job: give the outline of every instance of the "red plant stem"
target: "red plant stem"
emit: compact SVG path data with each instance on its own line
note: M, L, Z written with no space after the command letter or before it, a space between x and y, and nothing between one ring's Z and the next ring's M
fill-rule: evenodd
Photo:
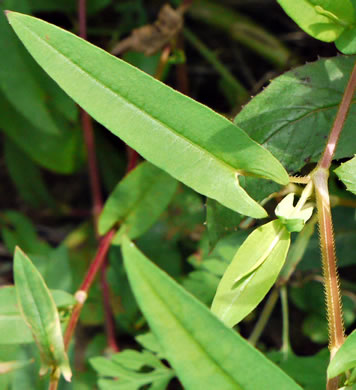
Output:
M98 222L98 218L102 209L103 205L100 182L98 167L97 163L95 143L93 128L93 123L91 118L87 112L80 108L80 112L83 131L86 147L88 155L88 165L90 184L91 192L93 200L93 215L95 227L96 231L97 230ZM96 232L98 237L97 231Z
M127 145L128 162L127 166L126 173L128 173L132 170L137 166L139 154L133 149Z
M93 214L95 230L98 241L99 240L98 225L99 216L103 206L100 178L97 161L93 125L92 119L86 111L80 109L80 113L88 157L88 165L91 191L93 203ZM116 343L114 331L114 319L111 310L110 304L108 300L109 296L109 287L107 283L105 275L106 262L105 257L100 265L102 266L102 276L100 280L105 314L105 323L107 334L108 345L115 351L118 351L119 349ZM87 39L87 27L86 16L87 12L86 5L86 0L78 0L79 34L83 39ZM75 321L73 329L69 331L73 333L78 320L82 305L82 303L75 314L73 311L73 315L78 317L73 319ZM99 271L100 266L95 272L94 276ZM70 334L69 339L72 338Z
M105 261L101 269L101 283L103 298L104 307L105 323L106 332L108 343L109 348L114 352L119 352L119 348L116 342L115 333L115 323L110 304L110 290L109 286L107 282L107 261Z
M187 65L185 61L184 63L176 65L176 69L177 87L178 91L186 95L189 95L189 81L188 76ZM178 50L182 50L184 53L184 38L182 33L180 33L177 38L177 48Z
M348 113L350 108L355 91L356 85L356 61L347 85L341 102L329 136L327 144L322 157L318 165L322 168L329 169L335 152L338 141L346 119Z
M66 350L68 347L78 321L81 310L85 301L86 297L97 274L100 269L104 263L113 238L117 230L112 229L101 239L98 250L94 259L91 264L83 281L81 286L76 294L78 300L78 304L74 308L68 325L64 337L64 341Z
M336 261L332 219L331 212L328 189L328 170L319 168L313 176L313 181L315 185L315 192L317 204L320 234L320 243L321 247L325 289L329 329L329 346L332 357L344 341L344 332L343 321L339 283Z

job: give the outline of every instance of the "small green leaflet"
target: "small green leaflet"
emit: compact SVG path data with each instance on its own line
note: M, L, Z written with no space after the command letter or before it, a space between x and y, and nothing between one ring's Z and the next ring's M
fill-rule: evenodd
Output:
M346 339L342 346L339 349L329 364L327 372L328 378L333 378L347 371L356 367L356 331L354 330Z
M304 205L300 210L293 206L294 194L290 193L278 204L275 210L275 213L278 218L286 227L289 232L300 232L303 228L305 224L310 218L313 212L313 206L309 204Z
M133 239L138 237L148 230L163 212L170 202L177 188L178 182L168 174L148 162L144 162L131 171L115 188L109 197L105 204L99 219L99 230L100 234L106 234L116 223L120 223L120 228L114 240L117 244L121 236L126 234Z
M347 190L348 190L354 194L356 194L356 156L353 157L353 158L345 163L342 164L336 169L334 171L342 182L346 185Z
M289 16L306 32L313 37L322 41L329 42L335 41L343 32L351 27L355 22L355 15L353 5L351 0L293 0L278 0L278 2Z
M109 359L102 357L95 357L90 359L90 363L100 376L105 377L99 379L98 383L100 390L138 390L148 385L147 389L156 390L165 390L170 381L175 375L174 371L163 364L157 356L148 351L139 352L134 350L126 350L114 355ZM142 372L143 367L152 369L150 371ZM113 379L104 379L109 377Z
M266 150L248 137L243 130L208 108L183 95L135 68L72 34L39 19L9 11L7 15L12 26L26 47L43 68L64 90L94 118L136 150L146 159L196 191L207 196L236 211L257 218L262 218L266 216L265 210L247 194L240 184L240 179L246 174L273 180L285 186L289 181L288 174L280 163Z
M15 285L18 303L22 314L25 321L31 330L34 338L41 354L42 366L41 372L45 373L48 369L55 370L59 369L67 381L70 381L72 375L67 355L65 351L58 312L54 300L41 275L37 270L28 257L17 247L15 251L14 262L14 275Z
M218 316L226 325L231 327L235 325L239 322L255 308L268 292L276 280L286 258L290 243L290 233L280 220L275 220L259 227L251 233L238 250L231 263L226 270L220 282L211 307L212 312Z

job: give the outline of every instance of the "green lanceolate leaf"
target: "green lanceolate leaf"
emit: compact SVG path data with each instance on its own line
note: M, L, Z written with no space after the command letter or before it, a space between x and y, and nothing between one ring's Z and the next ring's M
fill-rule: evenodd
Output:
M264 297L275 282L282 267L285 261L290 243L290 234L283 224L279 220L275 220L260 227L253 231L238 250L231 263L226 270L220 282L210 310L215 314L228 326L234 326L253 310Z
M60 369L66 380L70 382L71 376L71 370L69 364L68 358L65 351L58 312L54 300L43 279L28 257L18 248L16 248L14 259L14 277L17 297L21 312L25 320L31 331L41 353L42 363L44 372L50 368L53 370Z
M254 139L270 150L282 163L291 172L299 171L305 164L318 161L325 146L325 140L328 135L355 62L355 56L349 57L341 56L330 59L323 59L307 65L296 68L273 80L267 88L248 103L236 117L235 122L240 126ZM354 127L356 112L355 99L352 104L339 141L335 159L353 156L356 149L356 138L354 134Z
M144 162L137 167L126 176L115 188L106 202L99 219L99 233L104 234L110 230L115 224L120 223L120 228L117 234L118 240L124 232L132 239L137 238L149 229L162 213L168 205L176 191L178 182L166 173L148 162Z
M356 348L356 331L353 331L346 339L342 346L339 349L329 364L327 372L328 378L333 378L347 371L356 367L356 356L355 352Z
M176 372L185 389L190 390L202 389L211 390L241 390L272 389L301 390L299 386L276 366L272 364L237 333L228 328L215 317L208 309L152 263L126 238L122 246L125 265L131 285L137 300L152 330L159 341L165 356ZM258 375L255 374L258 366Z
M327 42L333 42L342 34L344 30L350 27L355 21L354 11L352 3L350 0L343 0L339 1L329 0L277 0L287 14L307 33L317 39Z
M0 344L22 344L33 343L34 341L31 331L20 312L17 301L16 292L14 286L8 286L0 288ZM72 295L60 290L50 290L57 307L68 309L76 304L76 300Z
M149 161L165 170L174 177L201 193L217 200L224 205L238 212L258 218L266 216L265 211L246 192L240 185L239 176L246 173L274 180L282 184L288 184L288 176L281 164L268 152L252 141L242 130L208 108L175 91L149 76L72 34L38 19L9 11L7 15L13 28L35 59L60 86L79 104L97 120L137 151Z
M349 191L355 194L356 194L356 157L353 157L352 159L347 162L342 164L336 169L334 171L342 182L344 183Z

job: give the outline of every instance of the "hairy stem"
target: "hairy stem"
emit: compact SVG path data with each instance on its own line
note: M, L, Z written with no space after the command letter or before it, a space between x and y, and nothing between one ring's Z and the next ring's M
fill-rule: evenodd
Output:
M315 185L315 192L317 204L320 239L320 245L322 257L323 275L324 285L326 300L329 335L329 342L330 358L332 359L335 354L344 341L344 329L342 309L341 298L337 265L334 242L333 228L328 188L328 170L318 167L312 177ZM327 382L327 390L334 390L338 389L338 378L333 378Z

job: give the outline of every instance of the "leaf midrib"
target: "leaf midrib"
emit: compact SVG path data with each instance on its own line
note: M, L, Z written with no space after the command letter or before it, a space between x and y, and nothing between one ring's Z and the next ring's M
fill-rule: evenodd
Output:
M90 78L101 87L113 95L116 99L124 101L128 105L139 111L142 115L147 117L161 125L166 130L170 131L185 142L199 150L210 158L216 160L218 164L223 165L235 174L236 173L243 175L243 170L234 167L224 160L215 155L211 152L203 148L188 138L177 132L171 127L143 109L125 97L119 94L101 81L96 78L89 72L74 61L66 56L58 49L49 44L48 42L39 35L31 30L27 25L23 24L21 25L32 35L36 38L44 45L56 53L64 59L64 61L79 69L89 78ZM111 55L103 50L85 41L85 43L104 53L109 56ZM230 125L234 126L238 129L236 125L229 121L227 121ZM251 139L252 142L259 146L256 142ZM219 115L213 111L212 111L215 115ZM66 30L62 32L66 34ZM180 92L174 91L178 94Z
M242 388L238 382L233 378L231 377L230 373L220 366L219 362L214 359L207 351L201 343L191 335L177 315L169 309L169 307L165 301L160 297L159 293L145 276L144 274L140 272L140 268L137 266L137 271L141 274L141 278L146 281L152 292L161 303L166 309L174 318L181 328L186 334L188 339L191 339L194 344L202 351L217 368L218 370L222 372L225 377L234 385L238 386L237 390L242 390Z

